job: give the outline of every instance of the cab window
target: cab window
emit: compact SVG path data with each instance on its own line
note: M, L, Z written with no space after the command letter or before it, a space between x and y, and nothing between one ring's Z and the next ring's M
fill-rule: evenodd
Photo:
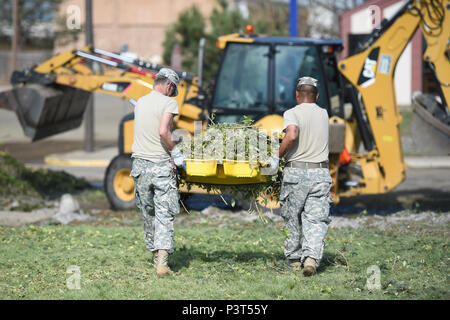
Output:
M269 49L269 45L239 44L234 43L227 46L226 53L217 79L217 83L214 96L213 107L217 108L234 109L243 109L263 112L268 111L267 100L268 81Z
M317 104L321 107L328 109L328 102L320 66L321 61L319 60L317 51L314 46L303 46L281 45L277 45L275 59L275 102L277 111L282 112L293 107L297 104L295 96L296 85L299 78L305 76L309 76L318 80L319 84L319 98Z

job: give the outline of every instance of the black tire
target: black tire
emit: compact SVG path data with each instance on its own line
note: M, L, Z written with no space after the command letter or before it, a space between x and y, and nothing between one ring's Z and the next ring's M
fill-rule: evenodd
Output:
M129 210L135 208L134 183L133 178L128 176L132 166L132 160L129 154L121 154L112 159L106 171L104 182L104 188L109 202L114 210ZM121 190L116 190L118 183L114 183L115 178L118 179L124 179L126 186L125 191ZM132 181L132 189L130 184Z

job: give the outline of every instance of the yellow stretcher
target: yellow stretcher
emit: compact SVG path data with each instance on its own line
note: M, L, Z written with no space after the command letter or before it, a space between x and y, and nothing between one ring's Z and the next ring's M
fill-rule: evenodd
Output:
M187 182L228 185L233 184L247 184L262 183L267 181L267 175L262 175L261 172L262 164L258 162L254 165L248 161L227 160L225 159L221 164L215 159L202 160L198 159L186 159L186 176L185 178Z

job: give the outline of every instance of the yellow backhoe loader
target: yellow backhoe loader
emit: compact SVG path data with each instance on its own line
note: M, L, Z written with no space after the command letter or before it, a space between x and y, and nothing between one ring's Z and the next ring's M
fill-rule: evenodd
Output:
M427 47L423 58L435 72L440 93L438 97L420 94L414 96L414 110L424 122L428 132L434 132L444 150L450 150L449 102L450 96L450 64L449 60L450 30L450 0L406 0L404 4L390 20L384 20L360 46L357 52L338 62L338 55L343 46L343 41L263 36L252 34L233 34L220 37L217 44L223 51L211 95L205 95L201 83L201 78L185 72L178 72L182 80L177 98L181 113L175 120L175 127L186 129L193 134L195 120L204 120L208 114L215 113L215 122L236 122L245 114L254 119L257 125L269 130L282 128L282 113L295 105L295 82L301 76L311 76L319 80L319 105L328 111L330 118L330 171L333 179L332 194L337 201L341 196L384 193L394 188L404 180L406 167L403 157L399 128L401 119L396 101L393 77L398 59L417 29L421 28ZM80 126L87 100L92 92L108 93L133 103L142 96L151 92L154 74L162 67L139 59L133 59L98 49L88 47L61 54L30 70L12 73L14 89L0 94L0 106L16 112L25 133L33 141ZM105 189L112 206L118 210L134 207L134 181L129 177L131 165L130 155L133 138L134 114L128 114L120 122L119 154L111 161L105 176ZM92 63L102 66L99 71L94 71Z

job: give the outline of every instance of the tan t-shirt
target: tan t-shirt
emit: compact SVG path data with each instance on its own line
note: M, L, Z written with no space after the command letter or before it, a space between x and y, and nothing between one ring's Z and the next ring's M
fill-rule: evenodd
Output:
M166 96L156 91L152 91L151 93L140 98L137 102L134 112L134 141L132 147L132 158L139 158L155 162L160 162L170 160L170 153L162 141L159 134L159 126L163 113L167 113L178 114L178 103L172 98Z
M294 125L298 127L299 131L299 135L292 148L285 157L288 162L293 161L298 161L318 163L328 160L329 120L327 111L314 103L303 103L284 112L283 119L283 131L290 125Z

